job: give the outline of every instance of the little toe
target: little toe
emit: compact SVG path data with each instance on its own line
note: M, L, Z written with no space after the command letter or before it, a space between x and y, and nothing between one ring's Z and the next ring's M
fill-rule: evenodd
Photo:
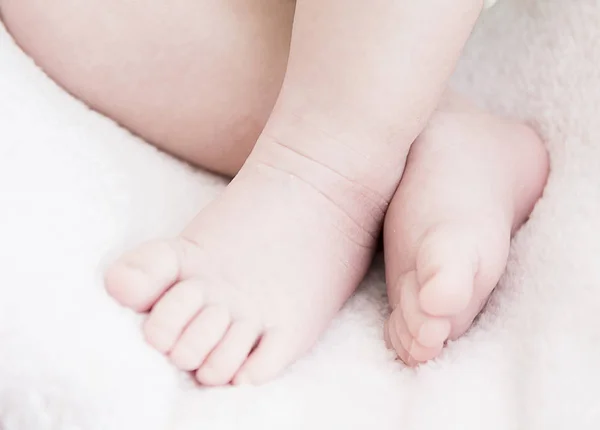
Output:
M429 315L441 317L451 317L463 311L472 300L474 281L478 268L479 259L475 241L470 240L473 232L465 229L448 227L430 232L424 239L419 250L417 261L417 273L418 281L421 286L419 297L420 307Z
M183 370L190 371L198 369L202 364L210 353L221 340L227 331L231 321L229 312L226 308L222 306L211 305L204 308L185 329L173 348L170 353L170 359L175 366Z
M164 292L177 280L180 266L179 256L177 252L173 241L155 241L143 245L132 251L125 254L108 268L105 274L105 286L109 294L122 304L139 312L147 311Z
M299 353L304 352L304 350L299 350L293 335L272 330L266 332L261 338L255 349L242 366L234 378L233 383L237 385L242 385L251 384L258 385L266 382L270 380L280 373L284 368L290 364Z
M424 347L433 348L437 348L445 342L450 334L451 327L449 319L431 316L425 313L421 308L421 304L419 298L419 287L415 270L400 277L396 287L399 291L400 301L399 305L402 312L403 318L412 337ZM404 345L405 348L410 345Z
M261 333L258 325L245 321L235 321L229 328L222 340L206 359L196 373L196 378L201 384L214 386L227 384L231 381L250 353L257 342Z
M144 331L147 341L155 348L164 353L169 352L185 328L194 317L201 310L204 305L204 297L201 287L197 281L192 280L188 280L177 283L162 296L154 306L144 325Z

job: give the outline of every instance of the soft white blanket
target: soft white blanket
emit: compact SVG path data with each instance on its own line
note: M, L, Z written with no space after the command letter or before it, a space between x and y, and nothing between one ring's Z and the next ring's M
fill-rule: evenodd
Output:
M406 369L384 348L380 328L387 311L380 265L374 269L362 290L353 298L312 353L271 384L257 388L199 389L144 343L139 330L140 318L113 303L102 290L101 273L104 262L125 247L151 237L172 233L222 189L224 181L195 171L158 151L82 105L52 83L16 46L4 29L0 30L0 426L4 430L58 430L314 429L545 429L596 429L600 427L600 8L599 0L506 0L485 14L457 73L455 84L495 110L533 120L547 140L552 157L552 174L545 194L528 224L516 237L508 270L486 311L467 336L451 345L440 359L415 371Z

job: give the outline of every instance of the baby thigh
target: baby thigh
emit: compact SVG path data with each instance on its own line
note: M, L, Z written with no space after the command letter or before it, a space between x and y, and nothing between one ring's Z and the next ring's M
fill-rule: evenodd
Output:
M287 62L294 5L292 0L158 0L139 2L116 0L0 0L0 13L6 26L17 42L49 76L79 99L160 148L195 164L229 175L235 174L251 150L268 116L278 94Z

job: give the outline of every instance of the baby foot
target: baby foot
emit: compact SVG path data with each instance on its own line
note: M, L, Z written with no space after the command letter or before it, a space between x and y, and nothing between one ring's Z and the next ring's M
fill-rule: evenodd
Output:
M387 175L387 184L376 191L353 180L356 172L335 170L311 155L281 144L281 140L263 136L248 161L223 194L200 213L178 238L146 244L125 255L110 268L106 275L106 288L119 302L140 312L151 311L143 329L148 342L167 356L180 369L194 372L199 382L206 385L218 385L230 383L262 383L273 377L301 354L311 347L362 279L369 265L385 210L402 171ZM351 161L344 163L343 153L335 153L339 166L357 166Z
M384 231L386 274L389 300L393 311L386 325L385 332L388 341L405 363L412 365L432 359L440 353L446 340L460 337L470 326L499 280L507 262L511 236L527 218L541 195L548 173L548 160L542 142L532 130L524 125L504 120L476 110L462 101L455 99L442 107L434 116L429 125L412 147L402 181L386 216Z

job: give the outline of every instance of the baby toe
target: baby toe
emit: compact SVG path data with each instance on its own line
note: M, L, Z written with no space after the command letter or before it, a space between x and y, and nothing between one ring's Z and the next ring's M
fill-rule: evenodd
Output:
M429 315L443 317L451 317L463 311L471 301L474 288L474 281L478 268L479 258L475 242L472 237L473 231L448 225L442 229L434 230L428 234L422 242L417 259L417 277L420 285L419 300L421 308Z
M384 327L384 337L386 344L387 348L394 351L399 359L403 361L404 363L408 363L411 359L407 349L402 345L402 342L396 339L392 340L393 334L392 336L391 331L390 324L396 324L392 320L392 316L385 321ZM395 327L393 330L397 330Z
M489 297L488 295L475 294L471 302L464 311L452 318L452 330L448 339L455 340L467 332L472 325L474 321L486 304Z
M397 307L391 314L386 324L385 329L387 334L386 338L388 339L391 346L396 352L399 358L405 363L409 365L413 365L414 361L410 355L410 350L414 342L414 338L410 332L404 318L401 307Z
M259 338L261 332L258 325L247 321L235 321L229 328L227 332L219 344L210 354L201 366L196 373L196 378L201 384L214 386L227 384L233 379L236 373L248 357Z
M413 363L406 363L412 366L432 360L439 356L443 348L443 344L433 347L427 347L420 344L418 341L414 341L409 352L409 356L413 361Z
M450 321L444 318L434 317L427 314L421 309L421 304L419 298L419 286L415 270L401 276L396 286L400 291L400 301L399 306L401 310L404 321L412 337L423 346L431 348L436 348L443 344L449 336L451 328Z
M305 342L298 343L297 339L293 332L285 332L272 329L263 334L256 347L242 366L234 378L234 384L238 385L245 384L252 384L256 385L264 383L270 380L276 376L300 354L306 351L311 343Z
M149 316L144 325L144 333L147 340L154 348L164 353L169 352L185 328L194 317L204 306L204 297L201 287L197 281L192 280L188 280L177 283L162 296L154 306Z
M174 346L170 353L170 359L174 365L183 370L191 371L199 368L210 353L221 340L226 332L231 322L230 315L227 309L223 306L211 305L204 308L185 329Z
M143 245L132 251L125 254L109 267L105 274L105 286L109 294L123 305L131 308L139 312L147 311L155 302L177 279L180 266L179 256L172 241L155 241Z

